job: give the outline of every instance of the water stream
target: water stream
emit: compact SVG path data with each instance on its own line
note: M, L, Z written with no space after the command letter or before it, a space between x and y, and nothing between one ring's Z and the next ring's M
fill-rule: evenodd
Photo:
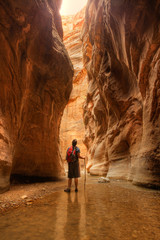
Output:
M32 240L36 239L55 240L91 240L96 239L101 240L130 240L134 239L147 240L160 240L160 191L145 189L134 186L130 183L119 181L112 181L109 183L98 183L96 177L88 177L86 185L84 189L83 181L81 181L78 193L74 193L74 188L70 194L64 192L60 190L44 198L37 201L30 206L22 207L13 210L0 216L0 240Z

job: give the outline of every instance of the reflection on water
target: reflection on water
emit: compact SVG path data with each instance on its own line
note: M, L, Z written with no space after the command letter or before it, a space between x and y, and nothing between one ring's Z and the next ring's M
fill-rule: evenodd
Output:
M89 178L85 190L82 183L81 185L78 194L73 191L69 194L62 191L57 192L35 203L31 206L23 207L14 210L0 217L0 240L31 240L38 239L55 240L64 239L68 240L72 239L81 240L93 239L120 240L130 240L134 239L149 240L160 240L160 192L141 188L133 186L129 183L123 182L113 182L105 184L98 184L97 179L93 178Z

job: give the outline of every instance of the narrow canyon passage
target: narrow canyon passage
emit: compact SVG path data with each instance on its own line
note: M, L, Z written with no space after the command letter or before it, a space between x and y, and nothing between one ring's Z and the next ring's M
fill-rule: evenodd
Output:
M123 0L88 0L86 7L75 15L65 16L60 16L60 7L63 0L8 0L4 1L0 0L0 122L0 194L0 236L0 240L35 240L70 240L160 240L160 179L160 0L141 0L137 1ZM87 181L85 186L83 171L79 182L77 194L72 184L71 194L63 192L67 185L67 176L64 164L67 149L75 137L77 140L82 156L86 155L87 169ZM27 179L50 179L52 182L44 182L42 187L39 183L29 184L29 188L25 188L23 184L17 184L15 192L11 180L14 176ZM106 183L98 183L98 178L103 176L110 180ZM12 199L8 197L11 192ZM18 198L14 198L17 192Z
M19 208L0 216L0 240L14 240L21 239L26 240L30 239L35 240L59 240L63 239L70 240L105 240L143 240L160 240L160 206L159 202L160 196L160 192L155 190L144 189L123 181L112 181L109 183L98 183L96 177L90 177L89 175L85 189L83 179L81 179L79 192L75 193L73 188L71 193L67 194L60 190L42 199L40 199L30 206Z
M148 187L160 188L160 83L159 79L160 65L160 0L155 0L153 5L150 0L142 0L137 3L127 0L116 1L112 0L88 0L85 8L74 16L69 16L61 19L60 12L61 0L30 1L9 0L0 2L0 61L1 65L0 78L0 194L10 189L10 177L14 175L55 179L60 179L64 177L64 161L66 150L74 137L78 138L78 143L82 153L86 151L87 167L91 175L104 175L110 178L128 180L136 184ZM64 24L64 42L63 37L62 20Z
M81 11L74 15L66 16L62 16L62 23L64 35L63 40L74 68L73 86L69 101L64 110L61 122L60 131L60 147L63 161L65 160L66 154L66 150L71 144L73 139L78 139L78 146L85 157L86 148L83 142L85 134L85 129L83 117L83 107L86 100L88 85L87 76L87 72L84 66L83 61L82 44L81 33L84 22L85 12L85 7Z

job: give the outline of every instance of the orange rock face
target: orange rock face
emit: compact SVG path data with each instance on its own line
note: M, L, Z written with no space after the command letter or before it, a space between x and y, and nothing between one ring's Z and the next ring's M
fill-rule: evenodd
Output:
M74 16L66 16L62 17L63 26L64 32L64 43L66 47L74 68L73 87L72 93L71 93L69 101L64 111L61 124L61 131L60 135L61 143L61 151L64 160L66 156L66 150L71 144L72 140L76 138L78 141L78 145L83 155L85 155L86 149L85 145L83 144L83 140L85 132L84 130L83 115L83 105L86 97L87 91L87 74L85 69L83 65L82 54L82 49L81 32L82 26L84 22L84 15L85 9L84 9Z
M63 33L59 11L61 0L51 1L32 1L9 0L0 2L0 37L1 41L0 48L0 61L1 65L0 80L0 192L4 191L8 189L9 185L10 174L18 174L31 176L54 177L59 177L63 175L63 166L59 151L59 127L62 113L67 102L72 88L72 78L73 74L72 65L62 42Z
M103 1L89 0L87 7L84 27L83 30L83 52L85 64L88 73L89 83L87 98L84 108L84 117L86 132L85 141L88 151L88 167L91 174L107 175L111 178L126 179L133 181L135 183L150 186L160 186L160 27L160 0L155 0L154 2L143 0L136 2L119 0L121 1L107 0Z

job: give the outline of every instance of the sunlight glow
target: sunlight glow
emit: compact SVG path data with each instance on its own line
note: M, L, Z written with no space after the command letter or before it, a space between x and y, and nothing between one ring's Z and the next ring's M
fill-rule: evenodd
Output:
M73 15L80 11L86 4L87 2L87 0L62 0L62 4L60 12L61 15Z

